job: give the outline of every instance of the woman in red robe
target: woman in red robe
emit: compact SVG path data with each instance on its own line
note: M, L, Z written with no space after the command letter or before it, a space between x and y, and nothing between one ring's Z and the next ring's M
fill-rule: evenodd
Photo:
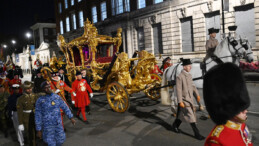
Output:
M90 104L90 100L88 96L88 92L90 92L90 94L89 94L92 99L93 95L93 91L92 90L85 79L82 79L81 71L76 73L76 78L77 78L72 84L72 88L76 94L76 96L72 96L72 102L78 109L77 115L78 117L81 112L84 120L84 121L88 123L86 118L85 111L85 107L89 105Z

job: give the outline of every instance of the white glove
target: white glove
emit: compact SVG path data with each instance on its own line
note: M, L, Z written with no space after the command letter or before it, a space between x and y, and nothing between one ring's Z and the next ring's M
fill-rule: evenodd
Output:
M77 93L73 92L73 96L76 96L76 94Z
M90 93L90 97L92 98L93 97L93 93Z
M59 93L60 91L58 88L55 92L55 94Z
M75 101L72 101L72 104L75 104Z
M19 125L18 128L20 131L24 131L24 125Z

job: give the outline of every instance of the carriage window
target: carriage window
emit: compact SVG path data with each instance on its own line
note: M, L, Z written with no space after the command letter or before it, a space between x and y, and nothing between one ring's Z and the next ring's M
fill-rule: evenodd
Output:
M80 52L78 48L76 47L75 47L71 50L73 50L73 54L75 63L75 66L80 66L82 64L81 61Z
M84 59L86 62L89 58L89 50L88 46L84 46L83 49Z

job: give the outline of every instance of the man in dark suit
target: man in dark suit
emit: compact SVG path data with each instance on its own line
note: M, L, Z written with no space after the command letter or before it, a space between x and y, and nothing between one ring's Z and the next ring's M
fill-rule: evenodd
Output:
M64 81L68 86L70 86L70 82L66 74L65 73L65 68L63 67L62 66L59 70L59 74L60 80Z

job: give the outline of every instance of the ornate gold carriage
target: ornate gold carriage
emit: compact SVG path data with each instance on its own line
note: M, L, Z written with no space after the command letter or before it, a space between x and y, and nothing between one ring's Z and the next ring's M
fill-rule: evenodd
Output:
M58 44L61 50L64 54L66 59L67 66L66 67L67 71L70 75L71 82L74 79L76 70L86 69L88 73L91 80L91 86L93 90L98 91L106 91L107 99L112 109L117 112L124 112L128 109L129 105L129 95L138 92L143 91L149 97L154 100L160 98L160 93L158 87L160 87L161 79L157 74L151 74L150 72L154 69L154 65L156 64L155 56L147 51L135 52L138 56L134 58L128 58L128 54L124 52L119 51L122 41L121 36L122 28L118 28L116 37L112 37L103 35L99 35L95 26L91 22L87 20L84 24L84 34L68 43L66 43L63 36L61 35L58 36Z

